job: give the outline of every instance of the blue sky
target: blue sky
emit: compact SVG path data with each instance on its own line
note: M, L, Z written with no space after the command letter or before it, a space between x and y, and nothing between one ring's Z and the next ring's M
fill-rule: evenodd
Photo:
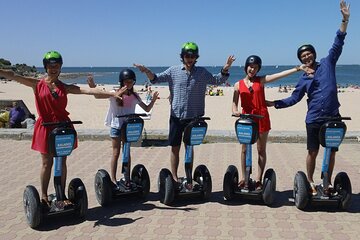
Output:
M64 66L129 66L135 62L150 66L168 66L180 63L179 54L181 46L184 42L193 41L199 45L200 53L198 64L208 66L223 65L228 55L234 54L238 60L233 64L242 65L248 55L256 54L263 58L263 65L287 65L298 64L296 53L297 47L305 43L314 44L319 57L325 56L333 41L336 30L340 27L341 17L338 0L260 0L256 1L232 0L194 0L190 1L156 0L67 0L58 1L38 0L32 1L13 0L1 2L1 14L2 22L0 42L0 58L8 59L13 63L24 63L41 67L43 54L49 50L58 50L64 57ZM360 1L350 0L350 19L347 36L343 53L338 64L360 64Z

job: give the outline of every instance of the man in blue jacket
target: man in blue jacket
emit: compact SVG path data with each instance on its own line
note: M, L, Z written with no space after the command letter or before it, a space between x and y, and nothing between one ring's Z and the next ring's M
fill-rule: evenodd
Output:
M309 43L298 48L297 55L300 61L315 72L310 74L305 73L301 76L297 85L291 96L287 98L270 102L270 106L275 106L276 109L289 107L299 102L306 93L308 97L307 101L308 109L306 117L307 143L308 154L306 159L307 177L311 187L311 193L316 196L316 186L314 183L313 176L315 168L316 160L319 150L319 130L324 121L318 118L325 117L339 116L339 109L340 105L337 94L337 87L335 71L336 64L342 52L346 31L350 15L349 6L345 1L341 0L340 4L340 8L342 15L342 20L340 28L337 32L333 45L329 51L329 55L316 63L316 53L315 48ZM327 192L332 192L331 177L335 162L335 154L337 150L333 150L331 154L329 168L329 188L324 190Z

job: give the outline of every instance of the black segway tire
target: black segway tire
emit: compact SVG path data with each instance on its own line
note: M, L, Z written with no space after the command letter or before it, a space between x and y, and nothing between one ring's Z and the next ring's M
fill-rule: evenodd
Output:
M340 203L339 204L339 208L343 210L347 210L350 206L351 202L352 190L352 188L350 180L348 176L345 172L341 172L337 174L334 181L334 187L335 189L341 197Z
M237 186L239 181L239 178L238 169L233 165L228 166L228 167L224 176L223 183L223 191L224 199L228 201L230 201L233 199L234 199L235 194L235 190Z
M266 205L271 205L273 202L275 197L276 189L276 175L274 170L270 168L265 172L263 180L263 187L262 196L263 200Z
M75 204L76 208L76 213L79 218L83 218L86 216L88 209L88 201L87 192L85 186L80 178L73 178L69 184L68 189L68 197L71 202Z
M143 198L145 198L148 194L150 190L150 180L148 172L144 165L140 164L137 164L133 169L131 175L131 180L136 184L141 186L142 188L143 189L139 192L139 196Z
M303 210L306 208L309 202L309 193L310 185L304 172L300 171L298 171L295 176L294 181L294 187L293 192L295 204L298 209Z
M112 183L109 175L107 171L103 169L99 169L95 176L94 185L96 198L99 204L104 207L109 205L112 199Z
M175 192L175 186L172 176L171 172L168 169L162 168L159 174L158 181L158 190L160 197L160 202L166 205L170 205L174 200Z
M25 189L23 195L23 204L27 222L30 227L34 229L38 227L41 223L42 217L41 205L39 196L38 192L34 186L28 185Z
M194 178L192 178L202 186L202 191L201 198L204 200L210 199L212 191L212 181L210 173L208 169L205 165L201 165L197 166L194 172Z

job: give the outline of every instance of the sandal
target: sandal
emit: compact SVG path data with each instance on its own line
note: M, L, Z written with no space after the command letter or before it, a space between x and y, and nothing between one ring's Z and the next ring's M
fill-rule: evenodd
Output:
M126 190L130 190L131 188L131 186L130 181L126 180L125 178L121 178L119 182L119 184L121 184L125 189Z
M186 191L192 191L193 187L193 185L189 183L185 183L185 185L184 186Z
M327 189L324 189L324 195L327 196L334 195L335 193L334 187L330 184L329 184Z
M317 195L317 191L316 186L314 182L311 182L310 185L310 191L311 195L316 196Z
M240 180L240 182L238 184L238 188L243 189L245 186L245 180Z
M257 181L255 185L255 190L262 190L263 186L261 182L262 181Z
M42 206L48 209L52 208L51 207L51 202L48 202L50 201L46 198L47 199L43 198L41 200L41 204L44 205Z
M64 207L70 206L74 204L70 201L71 200L66 199L62 202L64 203Z

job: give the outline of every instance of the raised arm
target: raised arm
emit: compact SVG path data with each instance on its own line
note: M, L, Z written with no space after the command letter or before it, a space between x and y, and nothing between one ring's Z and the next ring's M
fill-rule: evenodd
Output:
M139 69L139 71L146 74L147 78L151 81L155 78L155 74L151 72L151 70L146 67L145 66L140 64L135 64L134 62L133 66Z
M32 88L35 89L37 84L39 80L35 78L21 76L10 70L8 70L0 69L0 76L10 80L14 80L19 83Z
M232 65L232 63L237 59L233 56L235 55L230 55L227 59L227 60L224 66L221 71L222 74L227 74L229 70Z
M149 112L151 110L155 103L158 98L159 94L158 91L155 91L152 98L151 102L147 105L143 102L141 102L143 101L139 102L139 105L144 111Z
M301 70L309 74L314 72L315 71L311 69L303 64L299 66L297 66L295 67L281 72L269 75L264 75L266 76L261 77L261 83L264 84L269 83L288 76L292 74Z
M126 89L126 86L125 89L122 88L115 92L111 92L102 90L95 88L85 88L74 85L66 85L65 83L66 90L68 93L75 94L83 94L90 95L99 96L99 98L106 98L113 97L120 98L121 100L121 95L123 94Z
M87 78L87 81L88 85L91 89L95 89L97 85L94 80L93 75L89 75ZM100 95L96 94L93 96L97 99L105 99L110 97L105 95Z
M340 10L342 14L342 20L340 28L340 31L344 33L346 32L348 23L349 22L350 12L350 4L348 4L343 0L341 0L340 3Z

